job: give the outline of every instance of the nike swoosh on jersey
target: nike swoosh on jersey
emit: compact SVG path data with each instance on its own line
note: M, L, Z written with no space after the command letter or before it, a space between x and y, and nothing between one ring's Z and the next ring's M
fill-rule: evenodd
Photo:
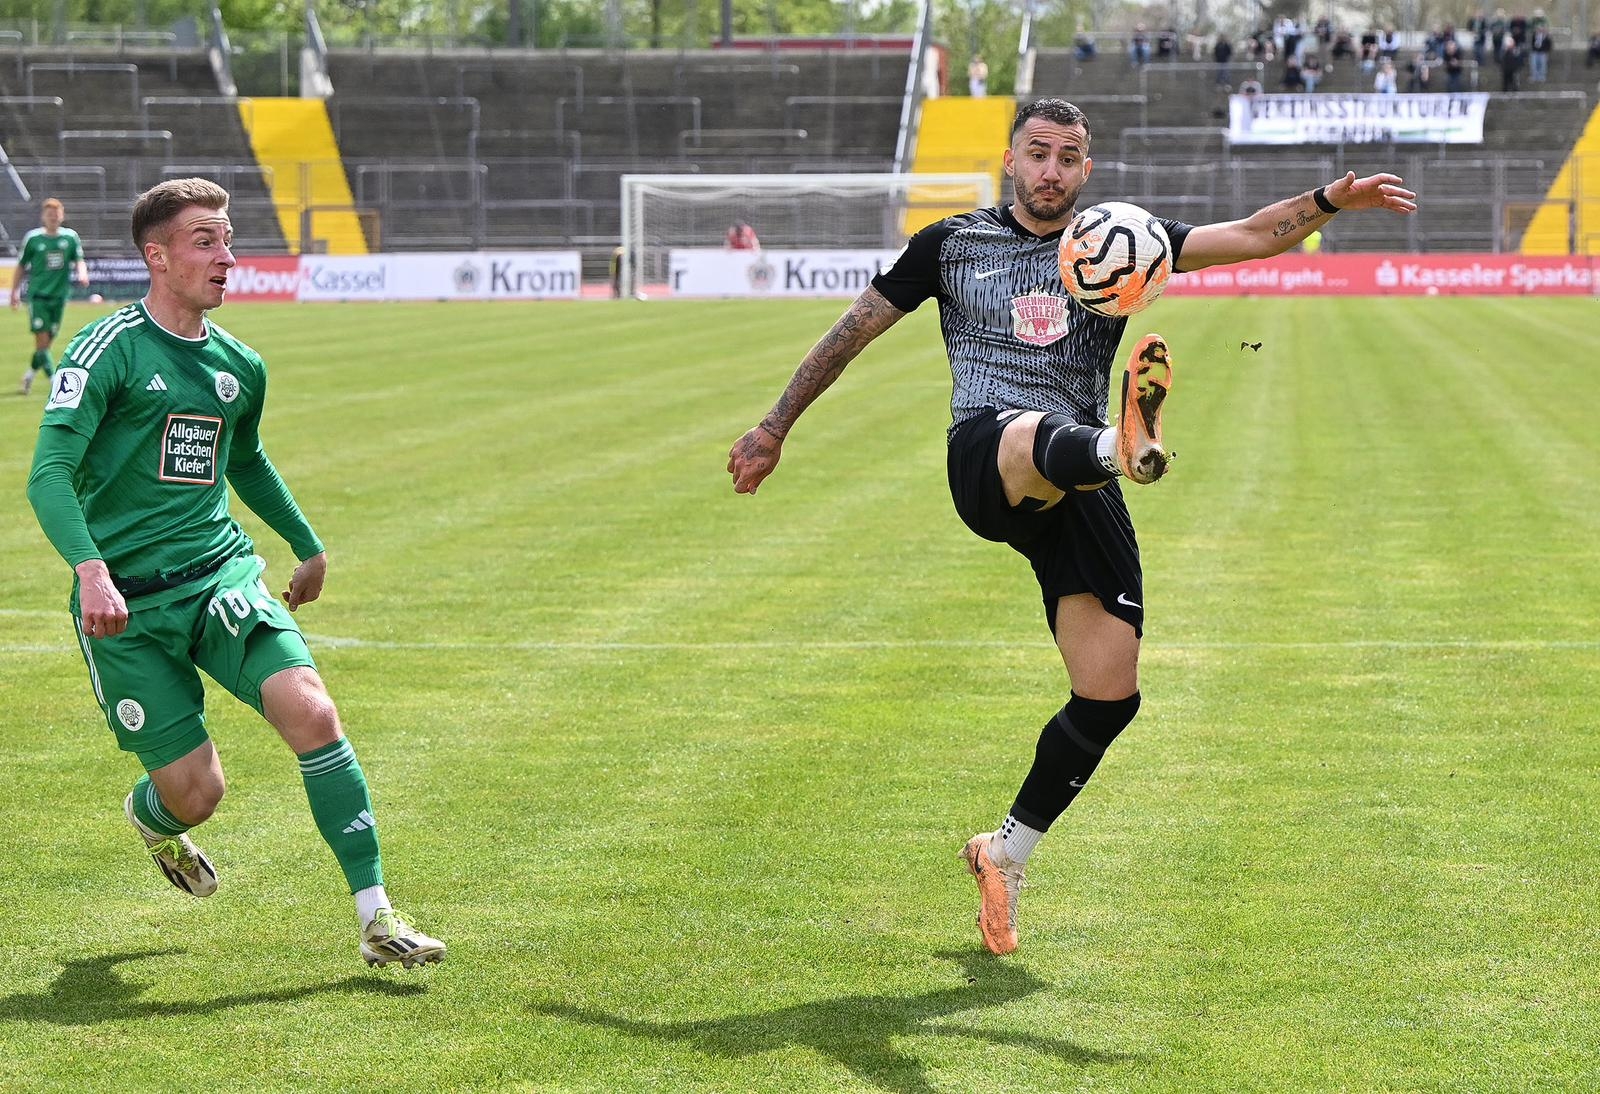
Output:
M1010 268L1009 266L996 269L975 273L974 280L982 280L1000 273L1006 272Z

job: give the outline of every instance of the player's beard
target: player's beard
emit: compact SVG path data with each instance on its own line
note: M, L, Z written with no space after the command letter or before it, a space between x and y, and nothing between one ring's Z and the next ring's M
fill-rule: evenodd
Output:
M1017 201L1032 218L1045 222L1065 221L1070 218L1083 183L1069 190L1064 187L1042 193L1038 188L1026 189L1021 176L1013 176L1014 193Z

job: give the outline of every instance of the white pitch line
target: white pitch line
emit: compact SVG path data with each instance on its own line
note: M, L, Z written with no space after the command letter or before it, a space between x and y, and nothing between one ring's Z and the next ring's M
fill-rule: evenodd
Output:
M407 642L306 634L307 642L314 648L390 651L444 652L498 651L502 652L641 653L713 652L720 651L822 652L861 650L1015 649L1024 650L1048 646L1045 642L964 639L706 642L557 641L500 642L488 641L443 641ZM1250 642L1146 642L1145 652L1151 655L1192 651L1447 650L1501 652L1579 651L1600 650L1600 641L1552 640L1385 640ZM71 644L0 644L0 654L71 652L77 648Z

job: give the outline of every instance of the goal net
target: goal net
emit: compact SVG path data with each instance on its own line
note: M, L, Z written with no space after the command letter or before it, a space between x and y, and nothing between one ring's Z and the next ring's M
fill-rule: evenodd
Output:
M728 175L626 175L621 178L622 254L620 273L622 295L643 298L678 295L856 295L878 268L892 259L913 232L946 216L995 203L995 179L985 174L860 174ZM730 230L737 225L748 225L760 250L750 250L749 232L738 248L730 243Z

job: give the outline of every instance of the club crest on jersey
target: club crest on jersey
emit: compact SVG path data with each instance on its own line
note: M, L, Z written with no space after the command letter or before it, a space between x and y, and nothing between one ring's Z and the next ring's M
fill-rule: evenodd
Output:
M138 732L145 723L145 712L140 703L132 699L123 699L117 703L115 710L119 721L129 732Z
M240 385L236 378L229 372L218 372L215 379L215 388L217 396L225 403L232 403L238 396L240 392Z
M162 436L160 481L211 485L216 483L217 455L223 422L221 418L187 414L169 414Z
M1013 332L1018 339L1029 344L1043 346L1051 344L1066 335L1069 329L1070 299L1043 293L1033 293L1013 298L1012 302Z

